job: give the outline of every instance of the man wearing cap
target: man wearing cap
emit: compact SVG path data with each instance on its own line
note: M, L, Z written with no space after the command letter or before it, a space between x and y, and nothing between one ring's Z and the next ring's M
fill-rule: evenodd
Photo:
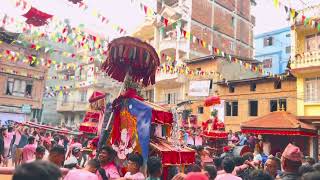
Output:
M299 147L296 146L291 144L288 144L283 153L281 159L281 165L283 170L283 174L279 177L283 180L294 180L299 179L299 175L298 172L299 168L302 164L302 157L303 157L302 153L299 148Z

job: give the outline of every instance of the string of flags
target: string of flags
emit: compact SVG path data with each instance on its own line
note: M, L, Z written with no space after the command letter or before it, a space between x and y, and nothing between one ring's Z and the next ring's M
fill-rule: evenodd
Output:
M43 78L45 77L41 75L33 74L31 73L26 70L27 71L22 71L20 70L18 71L11 68L0 67L0 73L14 74L15 75L31 78L41 80L45 79Z
M222 77L221 73L212 71L207 71L201 70L191 69L188 67L183 65L181 66L175 66L167 64L163 64L157 69L157 73L161 73L172 74L177 74L177 73L181 75L198 76L208 76L217 78L222 79Z
M273 76L273 74L264 70L261 65L256 65L249 63L246 62L234 57L230 54L228 54L221 50L220 48L214 47L209 43L202 39L196 36L189 31L184 30L181 26L181 21L179 20L177 21L176 21L171 24L172 28L173 29L177 29L181 32L177 32L175 33L180 33L182 37L197 45L207 49L215 55L223 57L230 61L230 62L234 62L238 63L246 68L251 70L254 72L264 75L268 75ZM164 26L160 28L160 32L163 33L165 29L165 27L168 27L169 23L169 19L166 18L154 11L149 7L140 2L140 7L144 12L147 16L156 16L157 20L158 20L163 23ZM206 72L209 73L210 75L210 72Z
M307 25L313 28L316 28L319 32L320 30L320 24L319 19L317 19L310 17L305 16L303 11L297 11L297 10L286 5L282 3L278 0L273 0L274 4L275 7L279 9L279 8L283 8L285 11L289 16L292 21L296 24L301 23L305 26L307 26Z

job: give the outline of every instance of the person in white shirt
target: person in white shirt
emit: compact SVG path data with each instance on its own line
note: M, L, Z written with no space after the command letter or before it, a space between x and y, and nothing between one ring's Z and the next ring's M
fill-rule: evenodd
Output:
M72 150L72 154L71 155L64 163L64 167L69 169L73 169L74 168L80 169L80 168L79 164L78 159L80 155L80 149L78 147L74 147Z
M64 180L98 180L98 176L96 174L97 171L100 167L100 163L98 160L94 159L93 159L89 161L88 162L85 167L86 168L80 169L78 169L70 170L66 176L65 175Z

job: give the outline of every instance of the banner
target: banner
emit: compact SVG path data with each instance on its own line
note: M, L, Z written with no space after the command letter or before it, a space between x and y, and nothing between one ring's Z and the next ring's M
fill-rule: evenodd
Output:
M187 95L192 96L199 96L197 97L201 96L204 97L209 96L210 80L204 80L200 81L190 81L189 86L189 94Z

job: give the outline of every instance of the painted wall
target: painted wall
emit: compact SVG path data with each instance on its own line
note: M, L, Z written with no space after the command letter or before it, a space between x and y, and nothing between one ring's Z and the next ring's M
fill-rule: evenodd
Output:
M284 73L286 69L287 63L290 57L290 52L286 53L286 47L289 47L291 44L291 37L287 37L290 32L290 27L286 27L288 28L285 28L269 32L258 35L254 38L255 48L255 58L260 61L263 62L263 60L271 58L272 60L272 67L270 68L265 68L267 71L276 74ZM264 39L269 37L273 37L273 45L271 46L264 46Z
M316 66L320 58L317 54L318 53L310 53L314 55L313 61L312 63L303 60L305 51L305 40L306 36L313 35L318 33L317 29L313 28L307 28L303 26L300 26L295 29L292 32L293 37L294 37L293 41L292 50L292 55L300 54L302 56L302 60L301 63L296 66L293 70L294 74L297 78L297 115L300 116L320 116L320 102L316 102L308 103L310 102L305 102L305 79L308 78L320 77L320 66ZM295 70L304 67L303 71Z
M253 81L236 84L234 93L230 93L228 86L224 85L218 86L219 95L221 99L229 102L234 101L238 101L238 116L225 116L224 120L227 130L238 131L240 130L240 123L259 117L266 115L270 113L270 100L277 99L286 99L287 103L287 111L295 115L296 115L297 106L296 89L296 80L282 80L282 89L274 89L274 81L260 82L256 82L256 91L250 91L250 85ZM258 101L258 116L249 116L249 101L254 100Z

